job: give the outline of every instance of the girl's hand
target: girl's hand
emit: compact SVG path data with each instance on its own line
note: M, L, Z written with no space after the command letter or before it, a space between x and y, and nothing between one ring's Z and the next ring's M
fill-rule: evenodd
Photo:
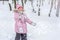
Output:
M32 23L34 22L30 23L34 26L36 26L36 23Z

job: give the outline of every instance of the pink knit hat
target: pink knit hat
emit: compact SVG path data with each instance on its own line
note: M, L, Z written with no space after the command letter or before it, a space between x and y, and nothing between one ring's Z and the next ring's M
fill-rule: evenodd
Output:
M16 8L19 10L23 10L23 6L21 6L18 4L17 3Z

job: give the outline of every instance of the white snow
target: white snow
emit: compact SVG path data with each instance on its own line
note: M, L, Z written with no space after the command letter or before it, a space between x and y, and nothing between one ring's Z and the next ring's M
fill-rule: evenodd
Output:
M27 15L31 20L37 24L38 25L34 26L27 24L28 33L27 34L27 39L30 40L60 40L60 16L58 17L57 18L55 14L55 10L53 7L53 10L51 14L51 17L48 17L48 15L50 6L47 2L49 1L46 0L44 6L41 6L41 14L39 17L37 13L33 13L32 10L32 8L30 2L28 1L25 6L25 11ZM9 9L8 2L5 2L4 6L1 1L0 3L0 40L14 40L15 38L14 25L14 16L13 11L10 11ZM35 10L37 11L37 7L36 6L34 2L35 7L34 5L34 8L36 8ZM10 3L12 3L11 1ZM13 6L13 5L12 4L12 6Z

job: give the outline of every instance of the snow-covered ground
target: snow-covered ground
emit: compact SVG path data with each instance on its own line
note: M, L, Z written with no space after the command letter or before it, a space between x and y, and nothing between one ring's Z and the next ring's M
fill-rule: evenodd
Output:
M60 16L58 17L57 18L55 14L55 10L53 7L53 10L51 14L51 17L48 17L49 9L50 7L47 2L49 1L46 0L44 5L45 6L41 7L41 15L39 16L36 14L38 13L34 13L32 12L32 8L30 2L28 1L25 6L25 11L27 15L31 20L37 24L38 25L34 26L27 24L27 27L28 31L27 36L28 40L60 40ZM0 40L14 40L15 36L14 27L14 15L12 11L9 11L9 9L8 2L5 2L4 6L1 1L0 3ZM35 4L34 3L35 6L34 7L37 12L37 8Z

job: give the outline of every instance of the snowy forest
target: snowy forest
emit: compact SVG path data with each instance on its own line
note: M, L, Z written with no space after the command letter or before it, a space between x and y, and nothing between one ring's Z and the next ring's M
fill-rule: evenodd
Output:
M27 31L28 29L27 38L29 40L60 40L60 0L0 0L0 40L15 40L15 36L14 25L15 21L14 20L14 12L13 11L16 7L16 3L17 3L23 6L24 8L24 10L28 17L37 24L36 26L32 26L27 23Z

